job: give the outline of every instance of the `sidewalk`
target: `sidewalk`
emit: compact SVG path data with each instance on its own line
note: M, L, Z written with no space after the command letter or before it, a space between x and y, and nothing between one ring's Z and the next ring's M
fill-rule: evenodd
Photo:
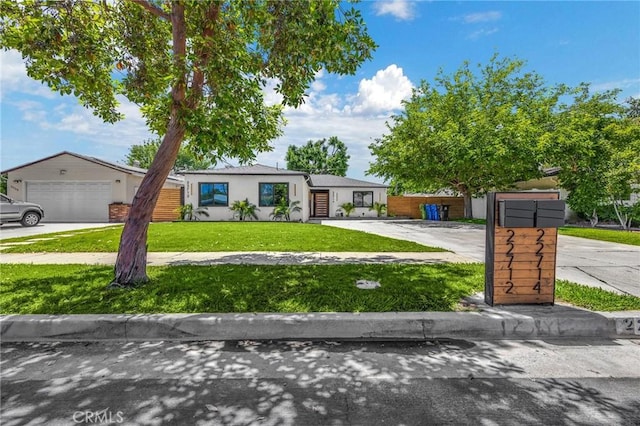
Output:
M238 264L273 265L318 264L337 264L354 263L358 264L411 263L429 264L454 262L459 263L474 263L472 259L449 252L391 252L387 253L339 252L148 252L147 257L147 265L152 266ZM114 265L116 260L117 253L93 253L0 253L0 263L43 264L69 264Z

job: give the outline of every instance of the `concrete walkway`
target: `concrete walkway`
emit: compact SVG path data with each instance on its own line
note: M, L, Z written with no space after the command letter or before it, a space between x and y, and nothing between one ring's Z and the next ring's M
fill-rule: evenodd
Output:
M420 264L447 263L451 262L462 263L475 262L471 259L449 252L401 252L379 253L345 252L149 252L147 256L148 266L203 265L236 264L279 265L314 264L343 264L347 263L368 264L403 263ZM114 265L118 253L0 253L0 263L43 264L78 264L101 265Z
M574 237L559 235L558 240L556 271L556 278L570 281L619 293L634 295L640 297L640 247ZM406 240L450 250L457 254L484 263L486 230L484 226L454 222L440 222L413 220L387 220L383 221L367 220L350 221L346 220L324 220L321 224L347 229L358 230L388 237Z

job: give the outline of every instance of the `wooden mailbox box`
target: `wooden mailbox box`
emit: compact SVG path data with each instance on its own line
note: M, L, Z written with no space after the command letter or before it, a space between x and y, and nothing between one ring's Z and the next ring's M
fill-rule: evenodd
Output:
M554 304L557 236L557 227L564 225L564 201L559 200L559 192L505 192L488 194L485 258L485 301L490 305L527 304Z

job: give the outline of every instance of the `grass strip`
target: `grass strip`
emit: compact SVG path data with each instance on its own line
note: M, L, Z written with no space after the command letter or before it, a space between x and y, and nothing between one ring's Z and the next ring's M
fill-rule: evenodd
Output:
M189 251L195 252L256 251L295 251L352 252L441 252L446 250L427 246L412 242L394 239L358 231L343 229L316 224L271 222L178 222L174 223L150 223L148 234L148 251L155 252ZM117 252L122 227L98 229L69 236L55 238L43 241L36 241L31 244L8 247L2 252L9 253L62 252ZM24 238L3 240L2 243L23 242ZM52 235L43 235L34 238L47 238Z
M607 291L602 289L573 283L563 280L556 280L556 300L562 301L580 307L595 311L615 311L640 310L640 298L630 295L623 295Z
M559 234L564 235L584 238L603 241L640 246L640 232L620 230L614 230L595 228L572 227L567 226L559 228Z

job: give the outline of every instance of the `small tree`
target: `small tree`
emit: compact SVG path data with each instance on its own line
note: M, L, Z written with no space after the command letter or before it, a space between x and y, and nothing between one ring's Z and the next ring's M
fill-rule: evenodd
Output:
M373 206L369 208L369 211L375 210L377 214L377 217L381 217L381 215L386 214L387 208L387 207L385 203L374 202Z
M289 205L284 197L282 198L279 204L275 206L273 211L270 215L273 220L281 220L283 219L287 221L291 221L291 213L301 212L300 201L292 201Z
M340 207L344 212L347 217L349 217L351 213L355 211L356 208L354 204L350 202L348 202L340 205Z
M248 201L248 197L244 200L240 201L234 201L230 209L234 212L233 217L235 218L237 217L240 221L244 221L246 219L258 219L256 212L260 211L255 204Z
M209 213L206 209L201 207L194 209L193 204L189 203L176 209L180 216L181 220L186 221L199 220L198 215L202 215L208 217L209 217Z

